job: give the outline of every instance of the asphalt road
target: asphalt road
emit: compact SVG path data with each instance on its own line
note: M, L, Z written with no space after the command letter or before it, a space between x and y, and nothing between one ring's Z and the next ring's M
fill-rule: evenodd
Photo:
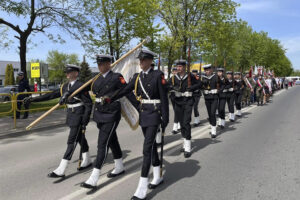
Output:
M300 148L300 133L299 129L300 109L299 105L300 93L300 87L295 86L287 91L283 90L274 96L272 103L262 107L252 106L245 108L243 117L234 123L228 122L225 131L217 131L221 134L215 140L211 140L208 133L207 116L202 97L200 107L202 126L193 129L193 153L191 158L185 159L179 151L182 143L180 135L170 135L166 136L165 168L164 175L165 183L155 190L148 192L148 199L169 200L235 200L276 200L298 200L300 196L300 160L299 156ZM93 191L81 188L79 184L88 178L92 169L81 172L76 172L79 148L77 149L67 170L65 179L53 179L47 178L47 174L56 168L65 150L68 129L63 127L55 128L41 132L34 132L28 135L9 137L0 140L0 199L52 199L92 199L115 200L130 199L136 188L140 174L143 136L140 129L132 132L123 120L119 125L118 132L119 140L123 149L126 172L123 176L115 179L106 179L106 173L113 168L113 161L110 153L102 171L97 190ZM96 152L97 131L96 124L92 122L88 127L87 134L91 154L94 159ZM167 132L172 129L171 123Z

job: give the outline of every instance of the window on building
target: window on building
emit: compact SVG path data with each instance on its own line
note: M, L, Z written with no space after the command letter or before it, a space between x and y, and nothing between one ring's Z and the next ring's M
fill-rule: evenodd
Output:
M0 86L4 85L3 84L2 79L0 79Z
M18 72L20 70L18 68L14 68L14 72Z

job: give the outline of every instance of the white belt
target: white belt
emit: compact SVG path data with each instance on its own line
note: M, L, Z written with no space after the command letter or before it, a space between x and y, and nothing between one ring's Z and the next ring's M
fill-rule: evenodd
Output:
M183 93L181 92L175 91L175 96L178 97L192 97L193 93L191 92L187 92L187 91Z
M141 102L143 104L158 104L162 102L158 99L142 99Z
M80 103L72 104L67 104L67 108L73 108L78 107L84 105L81 101Z
M233 92L233 88L228 88L230 89L225 89L222 91L226 93L227 92Z
M99 103L103 103L105 99L104 97L99 97L95 99L95 102ZM116 100L114 101L120 101L118 100L120 99Z
M211 90L204 90L204 94L217 94L218 90L217 92L217 89L213 89Z

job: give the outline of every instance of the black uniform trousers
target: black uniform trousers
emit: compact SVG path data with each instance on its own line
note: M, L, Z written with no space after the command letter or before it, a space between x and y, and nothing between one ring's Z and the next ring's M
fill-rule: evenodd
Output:
M23 95L19 95L17 99L18 100L17 105L18 110L21 110L22 108L23 101L22 103L21 101L27 96ZM27 104L24 103L24 108L26 110L30 109L29 108L29 103L25 103ZM19 118L20 116L20 112L16 111L16 117ZM25 111L24 113L24 117L28 117L28 111Z
M175 111L175 99L170 97L170 98L174 112L174 123L178 123L179 121L177 115Z
M216 112L218 105L218 99L205 99L205 102L207 110L209 117L209 119L210 125L215 126L216 126Z
M225 118L225 112L226 98L219 98L219 102L218 107L219 117L224 120Z
M241 110L241 104L243 95L242 91L241 93L235 93L235 102L236 108L237 110Z
M193 97L194 99L194 115L195 117L199 117L198 105L199 105L200 100L200 96L195 96Z
M108 152L109 148L111 149L113 156L114 159L118 159L122 158L122 153L121 149L116 132L116 129L119 123L119 120L118 120L114 122L102 123L97 123L97 126L99 130L98 141L98 147L96 160L94 162L94 167L98 169L101 169L107 157Z
M143 133L144 137L143 152L143 161L141 173L141 177L148 177L149 172L151 164L152 162L152 166L156 167L160 165L160 162L157 150L156 137L158 126L157 124L157 126L143 127L142 128Z
M234 103L235 95L232 93L228 93L226 99L228 107L229 113L234 113Z
M64 155L63 159L70 160L71 160L72 156L76 146L76 142L78 142L81 146L83 154L89 150L89 147L86 139L84 134L82 134L82 130L81 130L80 126L72 126L71 128L70 126L70 131L67 143L67 149Z
M175 106L175 112L177 116L181 126L181 136L187 140L191 140L191 124L190 126L192 112L194 104L193 98L191 98L184 104L180 104L176 103Z

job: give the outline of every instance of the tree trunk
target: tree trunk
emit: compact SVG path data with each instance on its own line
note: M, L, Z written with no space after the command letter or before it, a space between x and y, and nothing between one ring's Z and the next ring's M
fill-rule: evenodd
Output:
M20 47L19 45L20 55L19 53L20 57L21 71L24 72L24 76L26 80L27 79L26 62L26 56L27 44L27 40L28 36L21 35L19 41L20 39Z
M116 59L118 60L120 56L120 45L119 30L119 19L117 15L116 17L115 25L116 31L115 29L116 33Z

